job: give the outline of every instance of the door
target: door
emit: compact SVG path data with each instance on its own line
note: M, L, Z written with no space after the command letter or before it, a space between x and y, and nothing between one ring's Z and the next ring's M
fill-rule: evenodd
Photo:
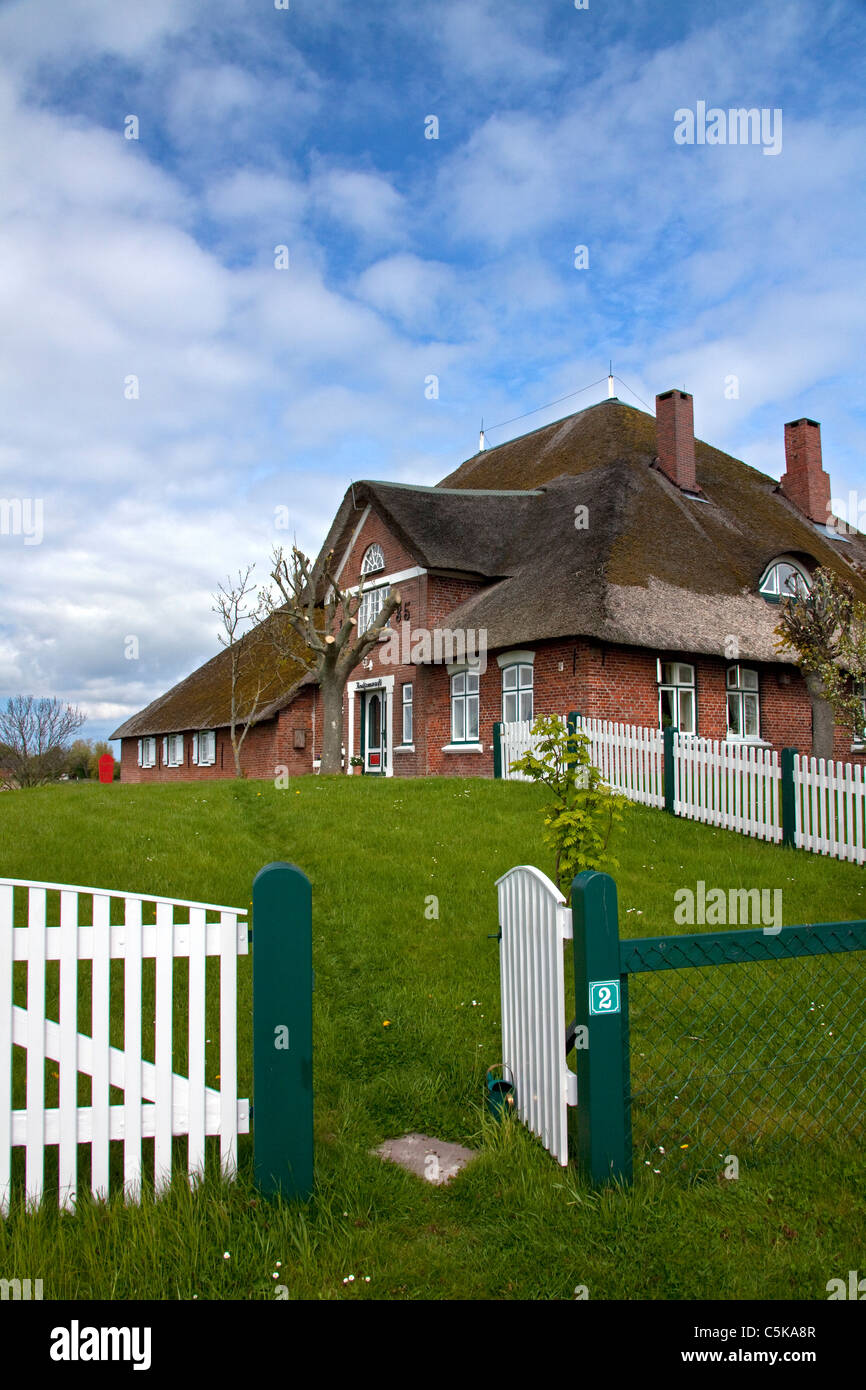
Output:
M383 690L366 691L364 719L365 723L364 769L367 774L384 774L386 758L386 696Z

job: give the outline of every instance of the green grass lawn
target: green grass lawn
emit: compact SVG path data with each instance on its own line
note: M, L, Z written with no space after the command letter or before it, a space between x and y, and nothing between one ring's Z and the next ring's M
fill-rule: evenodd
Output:
M493 1123L484 1112L485 1069L500 1060L499 1009L496 878L519 862L552 868L540 836L542 793L523 784L452 779L306 778L279 792L268 782L138 786L67 785L0 796L0 874L248 906L255 872L272 859L286 859L302 866L314 885L316 1193L306 1207L260 1201L250 1178L252 1139L241 1140L239 1181L224 1185L211 1175L193 1194L181 1179L162 1200L125 1208L117 1195L105 1206L83 1198L75 1215L62 1215L48 1202L34 1215L15 1206L0 1230L0 1277L43 1278L45 1298L272 1299L279 1284L294 1298L568 1298L583 1284L592 1299L826 1298L826 1281L861 1265L866 1231L866 1162L859 1144L818 1136L742 1161L739 1180L703 1177L639 1161L632 1189L593 1191L572 1168L563 1170L516 1122ZM862 868L774 847L634 806L612 844L623 935L644 936L701 929L674 925L674 891L703 879L708 886L782 888L785 924L866 917L866 879ZM480 1156L448 1187L436 1188L369 1155L372 1146L411 1130L469 1144ZM240 960L239 1063L241 1094L251 1089L251 958ZM439 920L425 915L430 894L438 897Z

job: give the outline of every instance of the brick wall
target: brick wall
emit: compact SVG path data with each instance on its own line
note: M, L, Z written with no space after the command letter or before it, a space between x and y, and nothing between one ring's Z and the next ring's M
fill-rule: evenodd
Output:
M312 715L316 692L306 688L292 704L277 717L252 727L244 739L241 751L241 764L245 776L252 779L274 779L278 765L286 767L290 775L300 775L312 771L313 739ZM121 780L128 783L212 780L235 777L235 766L229 728L216 729L215 762L211 765L198 765L192 762L192 730L184 733L184 760L181 766L165 766L163 755L163 736L156 737L157 764L151 768L138 767L138 740L134 738L121 740ZM306 747L296 751L293 746L295 728L304 730ZM320 744L320 732L316 732L317 750Z

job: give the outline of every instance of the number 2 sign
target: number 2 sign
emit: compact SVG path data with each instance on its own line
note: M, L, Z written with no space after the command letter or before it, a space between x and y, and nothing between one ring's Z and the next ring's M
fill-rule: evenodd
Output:
M615 1014L620 1012L620 980L589 982L589 1015Z

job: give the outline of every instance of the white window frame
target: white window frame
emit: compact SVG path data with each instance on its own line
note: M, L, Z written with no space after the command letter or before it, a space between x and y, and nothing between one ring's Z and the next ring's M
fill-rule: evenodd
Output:
M138 740L138 766L144 768L150 768L156 765L156 736L146 736Z
M361 570L361 576L381 572L385 567L384 551L379 543L372 543L366 550L362 559Z
M199 730L193 734L192 745L192 763L199 766L210 766L215 764L216 758L216 730Z
M533 721L534 713L534 664L522 662L514 662L502 667L501 716L504 723ZM506 712L509 699L514 703L515 718L510 720ZM522 714L524 703L522 697L528 694L529 714Z
M413 682L402 684L402 696L401 703L402 711L401 742L403 746L413 745L414 735L414 695ZM407 715L408 717L408 734L407 731Z
M184 735L175 733L165 735L163 741L163 755L164 765L168 767L178 767L184 765ZM176 756L179 747L179 757Z
M754 743L761 742L760 680L758 671L752 667L737 664L729 667L726 673L726 709L727 737L729 741ZM732 698L736 699L739 709L739 722L741 731L746 725L744 714L747 700L754 699L756 715L756 732L752 734L736 732L731 728L730 713L730 703Z
M694 663L679 661L667 661L657 658L658 705L659 713L659 729L663 729L662 702L664 693L669 692L673 695L674 715L673 726L681 733L695 735L698 727L697 720L696 676ZM688 729L682 727L681 701L680 696L682 691L690 691L692 698L692 728ZM665 679L665 667L671 668L672 675L671 679ZM691 673L691 679L684 679L682 674L684 670Z
M480 733L480 690L479 671L468 668L450 675L451 745L478 744ZM475 715L475 734L467 733L471 723L466 716L474 704ZM463 734L459 736L456 732L458 710L462 710ZM474 682L474 688L469 688L470 682Z
M357 613L357 632L359 636L368 630L374 623L390 594L390 585L386 584L370 589L365 589Z
M855 733L853 737L852 747L852 751L863 751L866 747L866 736L859 736ZM863 706L864 716L866 716L866 680L857 683L857 692L861 699Z
M782 598L795 596L792 592L786 593L781 592L778 570L783 566L787 566L798 577L807 593L811 587L811 579L807 571L794 558L787 556L780 556L773 560L767 567L760 581L758 591L761 597L770 602L780 602Z

